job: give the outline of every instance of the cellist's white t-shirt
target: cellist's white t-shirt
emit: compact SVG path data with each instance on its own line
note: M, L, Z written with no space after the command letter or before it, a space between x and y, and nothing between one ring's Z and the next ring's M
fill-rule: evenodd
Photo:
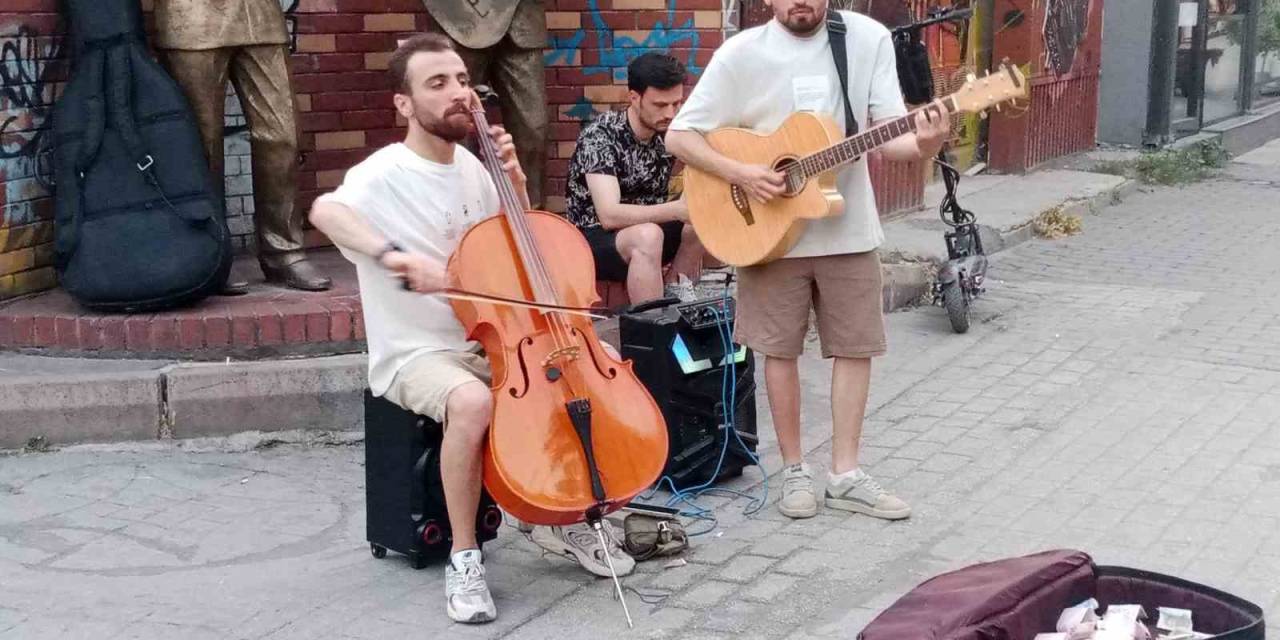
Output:
M456 146L453 164L441 164L425 159L400 142L381 149L348 171L343 182L334 192L320 196L319 200L336 202L351 208L375 229L405 249L422 253L445 264L465 232L473 225L500 212L497 191L483 164L465 148ZM383 395L401 366L421 353L445 350L477 350L479 345L469 340L446 298L407 291L396 278L370 256L342 248L342 254L356 266L368 347L369 385L375 395Z
M674 130L691 130L703 133L722 127L740 127L771 134L794 111L812 111L833 117L844 132L844 106L840 99L840 85L825 26L809 37L797 37L773 19L761 26L748 29L726 40L716 52L670 126ZM906 110L897 79L896 60L890 32L876 20L858 13L840 11L847 28L849 102L860 131L867 129L868 122L905 115ZM802 237L785 257L821 256L870 251L880 245L883 238L865 157L837 172L837 188L846 201L843 215L808 221Z

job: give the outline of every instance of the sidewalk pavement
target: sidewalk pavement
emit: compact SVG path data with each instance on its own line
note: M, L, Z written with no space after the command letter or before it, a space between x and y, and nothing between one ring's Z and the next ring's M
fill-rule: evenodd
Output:
M768 478L769 506L745 516L746 498L707 497L719 519L717 531L694 540L683 567L645 561L625 584L659 600L647 604L627 591L637 627L628 632L608 581L591 577L563 560L545 556L510 527L486 548L486 563L500 614L496 623L479 627L452 626L444 615L442 567L413 571L402 558L371 559L364 538L363 451L346 430L70 447L56 453L0 456L0 640L15 638L463 638L651 638L827 640L849 638L906 591L933 575L973 563L1052 548L1080 548L1100 562L1172 574L1225 590L1263 606L1275 635L1280 617L1280 386L1280 309L1271 284L1280 276L1279 143L1238 160L1221 178L1181 188L1152 189L1085 219L1083 234L1055 241L1035 240L997 255L970 333L953 335L941 310L922 306L888 316L890 354L876 361L861 458L872 474L913 504L912 519L894 524L829 510L812 519L791 521L776 512L778 453L763 395L757 396L763 465L726 486L759 496ZM801 361L804 441L820 487L829 455L829 365L811 350Z
M0 426L0 450L75 443L203 437L246 431L287 431L327 424L337 429L358 430L363 425L362 395L365 384L365 357L360 355L203 363L168 360L129 361L58 358L0 353ZM1032 238L1031 222L1044 211L1061 205L1070 213L1091 211L1113 203L1133 191L1132 183L1116 176L1065 170L1051 170L1020 176L981 175L961 178L959 193L960 204L977 214L987 252L993 254ZM944 227L936 212L944 192L938 183L928 189L924 210L885 223L886 242L880 250L884 264L886 309L895 310L915 304L928 297L938 265L945 261ZM600 326L601 337L616 342L616 326Z

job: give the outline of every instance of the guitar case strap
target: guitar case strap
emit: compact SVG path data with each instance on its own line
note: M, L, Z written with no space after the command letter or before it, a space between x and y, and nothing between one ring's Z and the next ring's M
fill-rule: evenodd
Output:
M848 77L848 58L846 46L847 29L843 18L839 11L834 9L829 9L827 19L829 41L841 87L841 96L845 114L846 126L846 133L849 137L858 132L858 124L853 114L849 100Z

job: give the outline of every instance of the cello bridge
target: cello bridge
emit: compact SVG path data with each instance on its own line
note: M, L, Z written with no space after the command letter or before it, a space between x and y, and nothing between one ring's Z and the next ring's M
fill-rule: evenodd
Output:
M574 345L559 348L554 350L547 355L542 362L543 369L553 366L554 362L562 358L572 361L577 359L580 354L580 346Z

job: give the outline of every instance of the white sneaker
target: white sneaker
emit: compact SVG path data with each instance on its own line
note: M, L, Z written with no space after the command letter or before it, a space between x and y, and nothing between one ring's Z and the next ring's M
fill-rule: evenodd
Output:
M496 619L496 608L485 580L485 574L480 549L471 549L453 554L446 568L446 583L447 613L452 620L461 623L483 623Z
M807 464L802 463L787 467L784 471L783 476L782 496L778 503L779 511L790 518L807 518L815 516L819 512L811 472Z
M529 537L533 542L550 552L574 560L591 573L603 577L611 577L608 562L605 557L597 532L585 523L566 526L537 526ZM618 541L619 535L607 520L603 524L609 555L614 569L619 577L628 575L634 570L635 560L623 551Z
M691 302L698 299L698 293L694 282L683 274L679 274L677 282L664 284L664 295L668 297L674 297L679 298L682 303Z
M890 520L904 519L910 516L911 509L904 501L890 494L869 475L859 467L852 478L843 478L829 483L825 491L824 502L827 507L860 513L874 517Z

